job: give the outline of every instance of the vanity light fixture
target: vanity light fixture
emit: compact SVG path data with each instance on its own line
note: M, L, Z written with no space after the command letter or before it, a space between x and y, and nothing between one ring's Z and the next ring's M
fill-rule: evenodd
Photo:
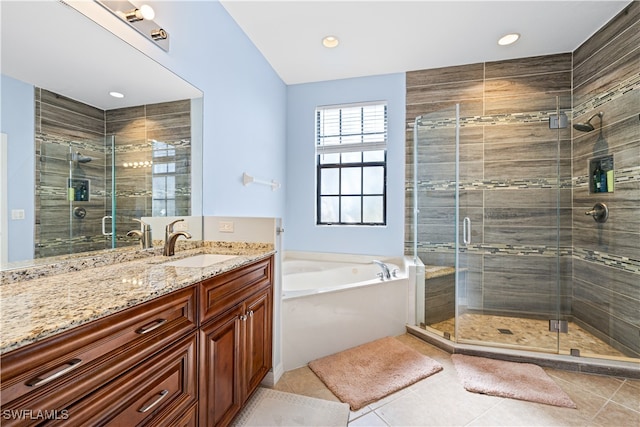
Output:
M166 51L169 51L169 33L153 20L156 15L152 7L146 4L138 7L127 0L94 0L100 5L126 23L156 45Z
M167 39L168 35L164 29L160 28L160 29L153 30L151 33L151 38L156 41L158 40L162 40Z
M115 91L111 91L110 90L109 95L115 98L124 98L125 95L119 92Z
M514 43L520 38L520 34L516 33L510 33L503 36L498 40L498 44L502 46L510 45Z
M136 8L127 12L124 12L125 19L129 22L135 22L143 20L153 20L155 16L155 12L151 6L145 4L139 7L141 8Z
M339 40L337 37L333 36L327 36L322 39L322 43L324 47L329 48L334 48L338 46L339 44Z

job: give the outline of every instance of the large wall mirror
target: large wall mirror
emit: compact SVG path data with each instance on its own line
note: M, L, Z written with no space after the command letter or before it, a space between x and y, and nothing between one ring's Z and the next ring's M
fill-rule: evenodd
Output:
M63 2L43 1L39 2L1 2L1 128L3 145L0 158L6 191L2 198L5 204L0 215L0 235L6 242L0 257L4 269L56 257L137 245L135 237L127 237L127 232L141 226L132 219L144 217L200 216L202 212L202 92L184 80ZM110 92L119 92L124 97L113 97Z

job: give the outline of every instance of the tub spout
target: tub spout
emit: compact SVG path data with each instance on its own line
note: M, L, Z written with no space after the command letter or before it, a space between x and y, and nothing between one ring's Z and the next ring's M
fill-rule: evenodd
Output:
M391 279L391 273L388 267L384 262L377 260L373 260L372 262L378 265L382 270L381 276L383 280L387 279Z

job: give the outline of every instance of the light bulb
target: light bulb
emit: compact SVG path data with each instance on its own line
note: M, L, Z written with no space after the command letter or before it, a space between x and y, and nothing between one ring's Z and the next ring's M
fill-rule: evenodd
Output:
M502 46L504 46L509 45L514 43L520 38L520 34L516 33L510 33L512 34L507 34L502 37L498 40L498 44Z

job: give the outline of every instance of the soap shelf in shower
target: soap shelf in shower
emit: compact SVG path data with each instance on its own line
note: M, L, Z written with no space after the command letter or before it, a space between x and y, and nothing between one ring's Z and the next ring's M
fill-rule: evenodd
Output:
M613 155L604 156L590 159L589 158L588 165L589 194L604 193L610 193L614 192L614 184L615 180L614 171L614 160Z

